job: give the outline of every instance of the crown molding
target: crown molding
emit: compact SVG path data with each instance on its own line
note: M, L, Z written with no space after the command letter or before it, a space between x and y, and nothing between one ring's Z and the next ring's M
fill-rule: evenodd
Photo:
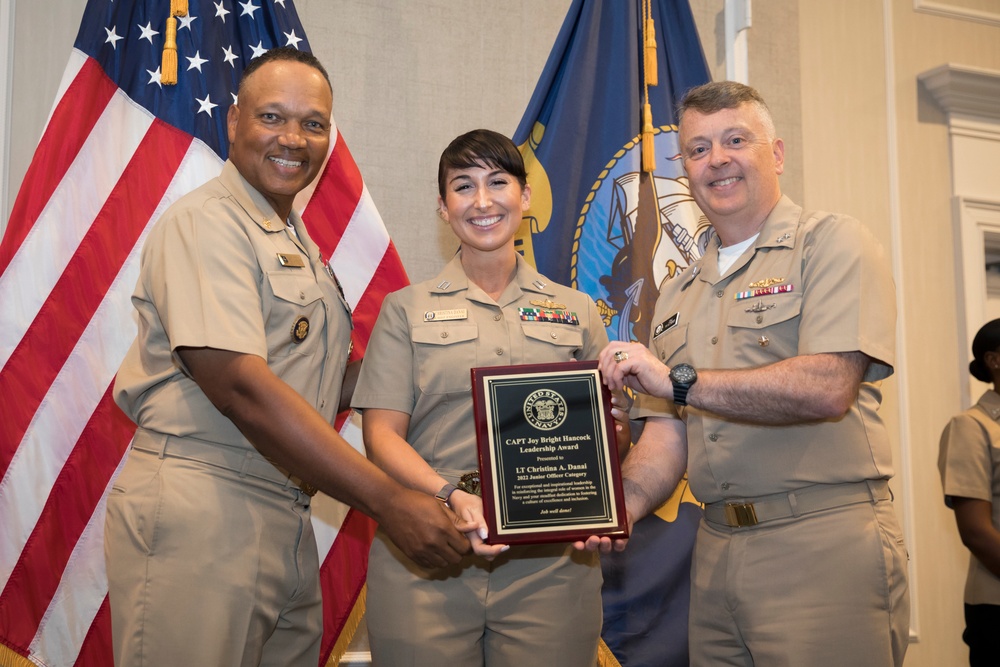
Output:
M946 18L970 21L992 26L1000 26L1000 13L979 10L960 6L956 4L945 2L937 2L926 0L914 0L914 11Z
M919 74L917 78L931 94L940 107L951 117L974 117L994 123L1000 122L1000 71L990 70L976 67L947 63Z

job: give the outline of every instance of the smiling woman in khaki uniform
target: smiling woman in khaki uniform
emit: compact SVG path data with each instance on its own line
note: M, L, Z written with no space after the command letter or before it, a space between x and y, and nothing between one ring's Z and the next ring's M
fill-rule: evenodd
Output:
M512 141L494 132L478 129L454 140L442 155L439 170L439 212L461 241L460 251L435 279L397 291L386 299L371 339L352 405L364 409L364 438L369 457L401 483L446 501L458 516L476 521L480 532L469 533L475 552L453 567L419 568L403 556L380 531L373 543L369 567L368 624L374 664L396 667L406 665L542 665L576 667L595 664L602 617L600 594L602 577L596 554L575 552L570 545L486 546L482 499L451 486L478 466L470 378L470 367L594 359L609 340L595 305L588 295L548 281L515 253L514 236L531 199L522 159ZM542 304L570 316L552 322L536 321L532 314ZM625 415L615 408L617 420Z

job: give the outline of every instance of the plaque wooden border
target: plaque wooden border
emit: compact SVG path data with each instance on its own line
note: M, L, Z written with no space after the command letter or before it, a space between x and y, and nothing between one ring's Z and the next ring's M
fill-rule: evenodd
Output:
M489 530L488 544L527 544L577 541L593 535L623 538L628 536L627 521L609 389L603 384L596 361L471 368L481 488L485 517Z

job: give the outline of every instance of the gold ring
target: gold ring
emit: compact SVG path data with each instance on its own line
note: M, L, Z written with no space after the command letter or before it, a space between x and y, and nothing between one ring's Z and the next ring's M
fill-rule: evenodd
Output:
M614 353L614 358L616 362L620 362L629 358L628 352L620 350Z

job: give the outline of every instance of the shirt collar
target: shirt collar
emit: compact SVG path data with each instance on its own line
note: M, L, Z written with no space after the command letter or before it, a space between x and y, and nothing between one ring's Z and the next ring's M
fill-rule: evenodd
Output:
M783 194L777 203L765 219L754 246L754 253L758 249L780 247L794 248L797 241L797 232L802 209ZM721 278L718 272L718 256L721 242L713 227L704 255L695 262L682 274L685 288L697 277L704 281L714 284ZM742 267L748 260L743 261L736 260L726 272L730 274Z
M996 421L1000 420L1000 395L993 390L988 390L982 395L977 403L978 406L989 415L992 419Z
M469 289L469 282L461 263L461 251L459 251L437 276L430 290L431 294L442 294L453 293ZM531 292L551 296L555 295L550 281L527 262L518 252L516 258L516 269L513 281L522 292Z
M782 195L777 203L765 220L755 246L756 249L762 248L781 247L794 248L797 240L798 225L802 212L802 208L794 203L787 196Z
M235 201L241 206L249 217L265 232L271 233L284 232L287 223L279 217L261 193L254 188L242 175L232 161L226 160L219 178L222 184L230 193ZM293 210L288 221L294 225L293 218L297 218L297 214Z

